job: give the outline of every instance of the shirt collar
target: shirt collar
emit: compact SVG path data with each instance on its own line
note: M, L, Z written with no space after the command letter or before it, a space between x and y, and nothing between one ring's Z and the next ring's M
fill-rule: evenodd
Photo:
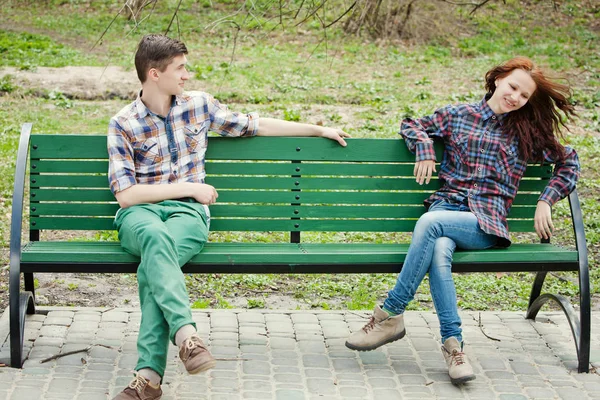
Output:
M134 106L140 118L144 118L147 115L156 115L148 109L141 99L143 91L140 90L134 104ZM173 96L171 106L172 107L176 105L181 105L183 99L178 95Z
M481 114L483 120L487 120L491 118L496 119L500 122L505 118L506 114L507 113L496 115L493 110L489 107L488 101L491 96L491 94L487 93L479 104L479 106Z

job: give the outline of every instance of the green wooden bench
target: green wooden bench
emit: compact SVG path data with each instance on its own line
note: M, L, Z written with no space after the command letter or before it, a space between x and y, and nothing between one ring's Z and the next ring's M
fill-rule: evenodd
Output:
M222 243L212 241L183 268L188 273L399 273L409 244L382 244L370 242L340 243L336 242L318 243L303 241L302 232L411 232L417 219L425 211L422 203L439 185L437 178L427 185L419 186L412 175L414 159L400 139L349 139L347 149L332 141L319 138L246 138L238 139L211 137L207 157L207 182L217 188L219 195L218 203L211 207L211 231L289 232L289 241L282 243ZM113 217L119 207L108 188L106 140L105 135L85 135L31 134L31 123L22 128L16 169L11 232L10 261L10 304L11 366L21 368L23 355L23 334L25 313L34 313L34 273L54 272L109 273L135 273L139 259L123 251L117 242L40 241L40 231L95 230L113 230ZM555 300L567 315L574 335L579 359L579 371L586 372L589 368L590 334L590 300L587 256L582 219L577 193L569 195L577 249L568 249L547 243L516 244L507 249L479 251L457 251L452 269L457 272L504 272L527 271L536 273L526 318L534 319L542 305L549 300ZM552 171L551 167L531 166L528 170L512 210L509 223L512 232L532 232L536 200ZM565 297L551 294L540 294L547 271L578 271L580 287L579 316ZM23 213L27 206L24 196L29 163L29 242L21 243ZM438 159L442 159L442 145L437 145ZM21 275L24 281L24 291L20 291Z

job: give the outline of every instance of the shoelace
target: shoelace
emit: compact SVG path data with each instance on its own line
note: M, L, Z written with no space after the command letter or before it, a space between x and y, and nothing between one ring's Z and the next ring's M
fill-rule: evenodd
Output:
M186 349L191 351L192 350L197 347L199 347L205 349L205 346L202 345L201 339L195 336L191 336L188 340L185 341L185 345Z
M451 354L444 346L444 350L451 356L451 363L457 366L461 365L465 363L464 356L464 352L453 349Z
M372 316L371 316L368 323L362 328L365 333L367 333L374 328L375 324L375 318Z
M143 390L146 384L146 382L144 378L136 374L136 377L129 383L128 387L133 390L134 390L140 394Z

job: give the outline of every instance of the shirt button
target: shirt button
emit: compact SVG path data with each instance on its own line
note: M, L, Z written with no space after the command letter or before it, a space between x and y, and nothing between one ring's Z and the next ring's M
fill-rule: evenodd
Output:
M480 172L482 169L483 168L479 167L476 169Z
M474 184L474 187L477 188L479 186L476 184Z
M469 198L470 196L472 199L473 195L474 194L469 194Z
M483 147L482 149L481 147L480 152L483 153L484 151Z
M496 118L495 114L493 117L492 115L492 119L495 120Z

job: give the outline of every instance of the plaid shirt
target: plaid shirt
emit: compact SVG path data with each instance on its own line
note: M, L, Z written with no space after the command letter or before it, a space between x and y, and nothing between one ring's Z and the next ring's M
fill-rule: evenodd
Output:
M185 182L203 183L205 177L204 160L208 142L208 131L213 131L223 136L254 136L258 129L258 115L254 113L242 114L231 112L210 95L202 92L191 92L178 96L174 96L170 112L165 118L153 113L145 106L140 97L120 111L110 120L107 141L109 157L109 181L111 191L115 194L137 184L165 184Z
M425 201L426 206L439 199L466 204L477 217L481 229L485 232L499 237L498 246L510 246L510 240L506 218L509 212L528 162L518 156L518 138L508 143L507 135L502 132L502 120L505 115L495 115L484 98L481 102L474 104L452 105L437 110L433 115L418 119L406 119L402 122L400 133L403 137L409 150L416 154L416 161L436 159L431 137L441 137L446 145L439 173L443 186ZM538 199L551 205L568 195L575 187L579 174L579 163L576 151L566 146L566 157L563 163L556 163L553 175ZM548 152L544 152L544 158L546 162L554 163Z

